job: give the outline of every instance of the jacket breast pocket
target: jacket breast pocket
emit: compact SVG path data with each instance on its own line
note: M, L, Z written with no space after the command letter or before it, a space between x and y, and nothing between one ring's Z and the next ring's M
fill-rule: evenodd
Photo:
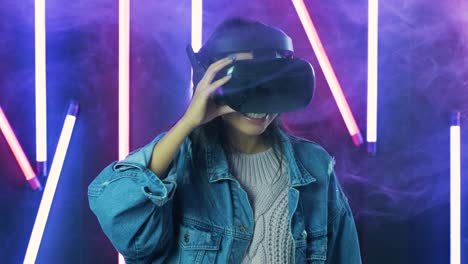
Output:
M317 231L309 233L304 232L301 240L295 240L295 263L303 263L320 264L325 263L327 254L327 243L328 239L326 230L322 231Z
M221 234L218 232L201 228L197 226L193 225L182 224L180 228L179 239L178 237L179 245L179 259L178 263L215 263L218 252L221 239Z

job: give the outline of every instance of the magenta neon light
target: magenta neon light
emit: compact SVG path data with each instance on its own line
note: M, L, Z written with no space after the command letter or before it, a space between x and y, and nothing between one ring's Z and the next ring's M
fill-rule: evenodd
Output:
M346 99L344 95L340 84L336 76L326 53L313 23L304 3L302 0L292 0L293 3L313 49L333 95L350 134L355 145L359 145L363 143L362 136Z
M4 113L2 108L0 106L0 128L7 142L19 165L26 179L30 185L33 190L42 189L41 185L36 176L24 152L7 119Z

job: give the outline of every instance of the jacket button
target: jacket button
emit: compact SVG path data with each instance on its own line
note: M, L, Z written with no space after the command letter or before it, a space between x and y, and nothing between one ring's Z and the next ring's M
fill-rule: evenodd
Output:
M189 233L185 233L184 236L184 240L187 244L189 241Z
M244 226L240 226L239 228L243 233L246 229L246 227Z
M302 233L302 238L305 240L307 237L307 233L305 229Z

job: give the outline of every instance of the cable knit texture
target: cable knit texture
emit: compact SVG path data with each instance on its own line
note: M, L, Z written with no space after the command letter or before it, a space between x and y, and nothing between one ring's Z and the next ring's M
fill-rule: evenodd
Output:
M268 150L259 153L251 154L236 152L230 158L234 175L247 193L254 212L255 223L253 239L245 256L242 263L256 263L260 264L269 263L292 263L293 253L293 244L289 229L288 210L288 184L287 163L283 161L283 166L282 171L278 174L279 164L275 156L273 149L269 148Z

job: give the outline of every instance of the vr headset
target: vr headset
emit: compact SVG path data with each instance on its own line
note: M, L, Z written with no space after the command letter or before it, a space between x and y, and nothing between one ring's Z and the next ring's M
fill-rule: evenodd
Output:
M244 60L238 60L217 73L213 81L220 79L228 74L232 75L231 79L211 95L215 103L219 105L227 105L238 112L249 113L276 113L292 111L306 107L312 98L315 90L315 76L313 68L306 60L293 58L293 47L291 38L282 31L265 25L261 23L255 23L247 26L232 28L216 36L212 35L198 53L194 52L190 44L185 48L193 69L193 80L194 88L203 77L208 67L212 63L233 53L246 52L252 52L254 59Z

